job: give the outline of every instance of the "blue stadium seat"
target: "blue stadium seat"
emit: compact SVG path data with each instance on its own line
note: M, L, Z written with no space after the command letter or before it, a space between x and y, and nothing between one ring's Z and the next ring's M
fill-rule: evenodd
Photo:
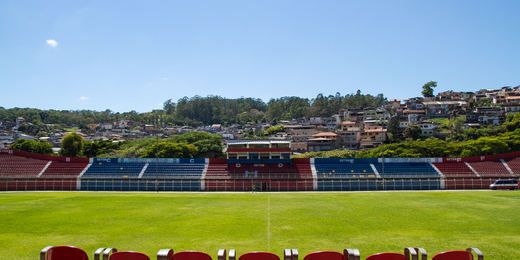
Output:
M383 172L383 164L379 163L374 164L374 165L378 172L381 176L390 177L440 177L439 173L432 167L430 163L385 163Z
M138 177L146 163L96 163L91 165L83 175L82 177L110 178L134 178Z
M153 163L150 163L143 174L143 178L150 177L155 177L157 176L161 178L169 178L167 177L176 178L198 178L202 177L203 172L205 165L203 164L179 164L161 163L157 164Z
M369 164L315 164L316 171L318 178L351 178L376 177L375 173Z

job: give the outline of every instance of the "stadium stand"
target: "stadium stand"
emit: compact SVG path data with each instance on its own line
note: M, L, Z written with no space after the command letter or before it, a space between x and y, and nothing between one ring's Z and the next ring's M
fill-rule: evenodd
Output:
M51 163L45 170L41 176L44 177L61 177L65 178L78 177L81 172L85 169L88 164L89 163L74 163L68 162L52 161Z
M468 165L474 169L480 176L484 176L505 177L509 177L513 176L511 174L504 165L501 161L483 161L479 162L468 162Z
M371 190L401 190L424 189L439 189L441 185L440 178L441 176L431 164L425 160L407 163L389 162L385 163L383 168L383 164L376 159L314 159L314 168L316 169L317 185L316 190L325 191L342 191L346 190L350 191Z
M48 246L41 250L40 255L40 260L88 260L88 256L85 251L79 248L71 246Z
M228 169L227 160L225 159L209 159L209 164L206 173L204 182L205 186L205 190L210 191L232 191L236 190L235 187L235 183L232 179L231 174Z
M49 162L49 161L42 160L15 155L7 154L0 154L0 164L3 167L0 167L0 176L11 177L37 177L44 169Z
M231 177L231 175L227 168L227 164L218 164L210 163L207 170L206 177L210 178L223 179L230 179Z
M376 175L372 168L370 164L329 164L331 165L323 164L316 164L316 172L319 178L326 178L330 177L341 178L369 177L376 177Z
M13 150L0 150L0 190L24 191L29 190L77 190L77 180L79 169L88 163L88 159L84 158L73 158L59 157L35 154ZM51 165L60 165L61 173L56 172L56 167Z
M105 191L337 191L382 190L481 189L487 189L495 180L515 178L520 175L520 152L497 155L460 158L385 158L384 167L380 158L364 159L342 158L310 159L180 159L170 158L156 159L134 158L71 158L40 155L5 149L0 151L0 190L22 191L27 190L82 190Z
M294 173L296 173L301 178L311 178L313 177L311 167L309 162L297 163L299 162L295 162L293 163L293 167ZM297 159L293 159L293 161L297 161Z
M203 172L204 168L204 164L171 164L167 163L163 164L150 163L143 173L143 178L148 177L156 177L156 175L163 178L198 178L202 177Z
M257 191L296 191L313 190L313 180L311 168L309 163L309 159L293 159L291 164L282 164L283 168L278 168L279 163L274 163L274 165L263 165L272 167L230 168L227 159L209 159L209 163L206 174L204 178L205 190L212 191L251 191L254 189Z
M100 178L119 178L138 177L146 164L147 163L104 163L101 162L97 163L93 163L85 172L82 177L85 178L89 177Z
M417 162L415 163L385 163L383 168L383 163L378 163L374 164L375 167L380 175L384 175L386 177L440 177L439 173L432 167L430 163Z
M444 176L449 177L463 177L461 176L470 177L477 177L473 171L464 163L435 163L433 164Z
M504 161L511 170L516 177L520 176L520 157L517 157L513 158L509 158L504 160Z

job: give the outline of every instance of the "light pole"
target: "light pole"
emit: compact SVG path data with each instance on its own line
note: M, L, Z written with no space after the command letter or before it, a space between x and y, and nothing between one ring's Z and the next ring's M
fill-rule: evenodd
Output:
M386 139L386 135L384 125L385 127L386 117L384 117L382 122L381 120L382 132L382 143L381 141L382 149L382 157L381 155L382 161L382 172L383 190L386 190L385 177L385 169L384 165L385 161L384 156L384 143Z
M384 140L383 138L382 147L382 174L383 186L383 190L387 189L385 187L385 175L384 160L385 162L384 157ZM384 135L384 130L383 133Z
M158 139L158 119L156 114L156 122L157 120L156 129L156 133L155 131L156 137L156 186L156 192L158 192L158 142L159 144Z
M158 112L155 112L153 118L152 116L152 121L155 126L156 132L155 131L156 139L156 174L155 189L157 193L158 191L158 146L159 142L158 137L158 125L160 121L159 116L157 113Z

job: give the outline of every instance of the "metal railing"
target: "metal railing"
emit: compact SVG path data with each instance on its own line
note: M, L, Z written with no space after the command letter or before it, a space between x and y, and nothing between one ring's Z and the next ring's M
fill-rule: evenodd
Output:
M506 180L510 177L460 177L438 178L418 177L396 178L343 178L322 178L316 179L308 178L207 178L203 180L199 179L175 178L160 179L150 178L10 178L0 178L0 191L18 191L49 190L72 191L76 190L93 191L155 191L157 186L157 191L280 191L351 191L374 190L407 190L470 189L489 189L489 185L498 180Z

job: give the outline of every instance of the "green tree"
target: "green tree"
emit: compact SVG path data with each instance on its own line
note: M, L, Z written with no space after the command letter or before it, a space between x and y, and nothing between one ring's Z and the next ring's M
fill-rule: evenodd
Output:
M411 138L414 140L420 138L420 134L422 133L421 127L417 125L414 125L407 127L404 132L405 139L406 138Z
M168 142L179 143L184 143L193 144L197 149L197 153L195 157L202 158L223 158L226 156L223 152L222 137L216 134L211 134L203 132L191 132L181 135L175 136L171 138Z
M476 140L471 140L467 142L463 145L463 150L460 157L478 156L485 155L491 155L495 154L506 153L510 151L508 145L503 141L495 137L483 137Z
M284 132L285 128L285 126L284 125L281 125L277 126L273 126L269 128L265 131L265 133L267 136L275 134L279 132Z
M400 126L399 119L396 117L392 117L392 118L389 124L388 130L391 135L391 141L395 141L399 140L403 138L403 131L401 127Z
M109 153L110 153L116 150L120 149L121 143L119 142L113 142L113 140L108 139L110 140L95 140L91 142L87 141L84 141L81 154L86 157L90 158L97 157L102 154Z
M506 117L506 121L505 124L504 124L508 131L514 131L518 128L520 127L520 113L513 114L511 113Z
M310 152L304 154L292 156L292 158L355 158L358 153L357 151L347 150L333 150L331 151Z
M47 132L43 131L39 131L41 132L38 132L36 136L39 137L47 137L48 136Z
M454 119L446 119L448 118L440 119L434 119L434 121L440 123L439 127L440 129L444 129L450 133L448 139L451 140L461 140L463 139L464 125L465 119L461 117L457 117Z
M10 149L27 152L39 154L49 155L53 155L52 145L42 140L34 140L22 139L18 139L14 144L10 145Z
M176 108L176 104L170 99L163 103L163 108L166 112L167 115L173 115L175 111Z
M157 146L158 148L157 158L192 158L196 156L198 150L195 146L191 144L181 143L173 143L163 142L161 143L152 145L152 146L147 148L142 154L142 158L156 158Z
M424 97L434 97L433 90L433 88L437 87L437 82L433 81L431 81L422 86L423 91L421 92Z
M83 137L77 133L76 132L72 132L72 133L66 135L62 140L62 146L59 152L60 156L67 157L77 157L81 156L82 149L83 145Z

